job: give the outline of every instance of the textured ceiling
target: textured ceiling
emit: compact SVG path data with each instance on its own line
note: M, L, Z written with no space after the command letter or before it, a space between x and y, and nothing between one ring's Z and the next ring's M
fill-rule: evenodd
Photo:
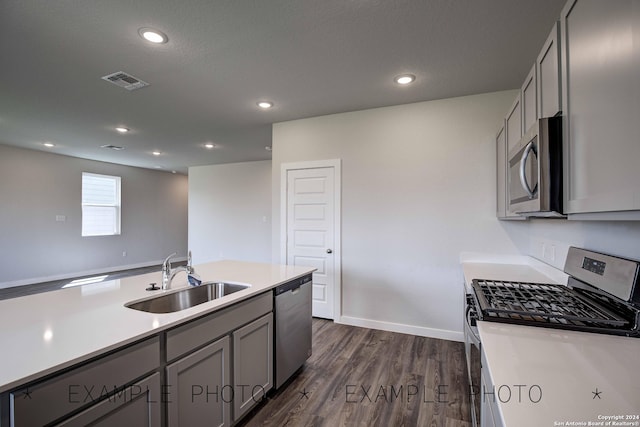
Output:
M566 0L106 0L0 0L0 143L129 165L186 172L188 166L268 159L272 123L327 114L517 88L521 84ZM99 79L115 71L125 71L151 84L132 93ZM168 34L169 43L154 46L137 35L140 27L154 27ZM409 71L418 77L412 85L398 88L392 77ZM264 98L276 103L272 110L260 110L255 103ZM107 143L126 147L118 152L99 148ZM132 130L123 136L112 130L120 124ZM202 148L207 141L219 146L212 151ZM57 144L52 150L42 147L45 140ZM155 150L162 152L161 156L150 155Z

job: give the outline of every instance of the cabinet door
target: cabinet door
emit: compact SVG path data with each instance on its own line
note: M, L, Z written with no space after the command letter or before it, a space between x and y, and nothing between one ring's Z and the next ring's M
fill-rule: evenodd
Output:
M270 313L235 331L233 335L234 360L233 364L234 382L234 421L238 420L255 404L260 402L273 385L273 314Z
M538 99L538 117L552 117L561 111L561 89L560 81L561 77L560 68L560 50L558 45L560 28L558 23L556 23L548 37L536 61L537 75Z
M506 148L505 127L503 123L496 137L496 167L497 171L496 180L496 185L497 191L496 196L497 200L496 207L496 216L500 219L506 217L507 198L506 183Z
M158 337L153 337L115 352L107 356L99 357L94 360L42 381L31 384L10 393L10 415L15 426L33 426L46 425L92 406L113 393L118 393L125 385L158 369L160 362L160 346Z
M90 426L101 427L122 426L161 427L161 407L160 374L156 373L146 379L134 384L123 388L122 391L96 404L77 415L57 425L61 427L79 427Z
M521 89L521 98L522 120L523 123L522 128L522 134L526 133L530 127L534 125L538 117L537 106L537 90L536 67L534 63Z
M610 2L595 0L580 0L567 3L561 15L562 71L564 130L565 212L570 213L587 213L636 210L640 209L640 168L637 163L640 158L640 78L640 10L637 0L621 0Z
M234 399L234 392L232 388L230 377L230 340L227 336L167 366L167 379L168 427L191 426L229 426L231 422L231 403Z
M522 135L522 126L521 103L521 96L519 94L509 111L506 118L506 125L505 132L506 130L507 153L516 147Z

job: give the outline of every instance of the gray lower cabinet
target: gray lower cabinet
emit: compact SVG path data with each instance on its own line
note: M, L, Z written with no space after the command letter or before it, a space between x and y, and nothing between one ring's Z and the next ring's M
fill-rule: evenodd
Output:
M167 427L229 426L241 419L273 386L273 293L269 291L186 323L142 341L111 352L60 372L24 385L0 396L0 426L35 427L50 425L70 427L79 426L137 426L160 427L165 409ZM163 365L166 378L163 384L161 372Z
M273 386L273 292L266 293L205 316L166 332L167 377L168 393L168 427L187 426L229 426L241 419L254 404L258 403Z
M640 145L638 137L640 133L640 31L640 8L637 0L602 1L598 0L578 0L568 2L561 15L561 46L564 131L565 212L571 214L632 211L640 209L640 169L637 164L640 157Z
M264 398L267 391L273 387L273 314L270 313L233 332L233 343L234 355L233 364L235 397L233 401L234 409L234 420L238 420L250 409Z
M168 427L205 425L218 427L231 425L231 403L234 397L231 381L230 339L227 336L167 366Z
M60 427L83 427L87 426L98 427L125 426L150 427L161 427L161 419L160 373L156 373L145 379L126 387L120 392L94 405L77 415L56 425Z
M133 382L157 370L160 364L160 354L159 337L156 336L94 360L44 380L30 383L9 393L9 410L12 420L11 425L17 427L41 426L60 422L83 410L82 417L99 419L101 414L117 417L138 411L139 420L147 416L148 423L139 425L158 425L156 416L152 417L149 413L160 409L160 403L146 402L147 398L158 395L160 389L152 389L155 385L152 379L142 384Z

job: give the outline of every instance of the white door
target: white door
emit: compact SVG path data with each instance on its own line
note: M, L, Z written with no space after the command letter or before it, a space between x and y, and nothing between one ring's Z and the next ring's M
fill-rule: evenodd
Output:
M339 295L336 289L336 276L339 282L339 261L336 244L338 227L336 214L339 210L336 201L336 167L318 167L306 169L286 169L286 262L290 265L310 266L318 269L313 275L312 309L314 317L334 319L336 314L336 299Z

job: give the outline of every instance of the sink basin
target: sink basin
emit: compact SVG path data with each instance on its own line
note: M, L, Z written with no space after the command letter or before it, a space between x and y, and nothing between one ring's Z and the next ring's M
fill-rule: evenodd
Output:
M157 297L137 302L124 304L127 308L153 313L167 313L179 311L240 291L249 287L250 285L234 283L220 282L206 282L198 286L186 288L172 293L168 293Z

